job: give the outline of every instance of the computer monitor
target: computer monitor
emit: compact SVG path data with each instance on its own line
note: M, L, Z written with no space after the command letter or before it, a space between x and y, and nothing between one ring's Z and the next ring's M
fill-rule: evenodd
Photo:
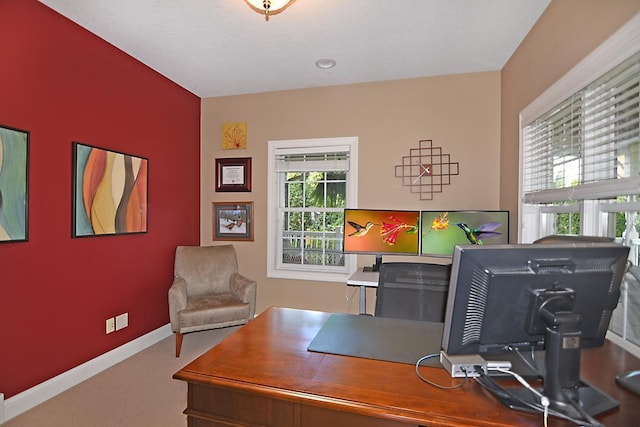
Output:
M502 354L516 350L544 349L543 391L554 411L576 418L582 415L576 406L592 415L614 408L618 402L580 381L580 348L599 346L603 344L612 313L619 299L621 281L625 272L629 248L614 243L565 243L549 245L528 244L483 246L457 246L454 251L450 286L445 317L442 348L448 354ZM536 399L528 390L521 389L515 392L517 399L500 399L514 409L530 410Z
M509 211L435 211L431 211L421 211L420 221L421 225L421 244L420 254L424 256L439 257L452 257L456 245L475 244L481 245L498 244L509 244Z
M418 255L419 249L419 211L403 210L390 210L356 209L349 208L344 210L344 236L343 249L344 253L363 254L370 254L375 255L376 259L372 269L378 271L384 255Z

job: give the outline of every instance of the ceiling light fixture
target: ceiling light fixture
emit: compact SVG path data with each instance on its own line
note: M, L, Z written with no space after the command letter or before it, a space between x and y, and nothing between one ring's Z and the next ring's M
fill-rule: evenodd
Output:
M270 16L277 14L281 12L291 5L296 0L244 0L253 10L265 16L265 20L268 21Z
M318 59L315 63L318 68L324 69L328 69L333 68L336 64L335 60L326 58L328 59Z

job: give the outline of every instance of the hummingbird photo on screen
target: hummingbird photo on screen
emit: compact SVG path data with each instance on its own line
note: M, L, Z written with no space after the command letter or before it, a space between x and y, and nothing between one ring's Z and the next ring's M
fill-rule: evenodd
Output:
M352 221L348 221L348 223L356 230L352 233L348 235L350 236L357 237L361 237L367 234L368 232L375 224L371 222L367 222L364 226L359 224Z
M483 245L481 238L486 238L495 237L501 235L501 232L494 231L502 225L498 222L492 222L481 225L476 228L470 228L467 224L463 223L457 223L458 227L460 227L464 232L467 238L470 243L478 245Z

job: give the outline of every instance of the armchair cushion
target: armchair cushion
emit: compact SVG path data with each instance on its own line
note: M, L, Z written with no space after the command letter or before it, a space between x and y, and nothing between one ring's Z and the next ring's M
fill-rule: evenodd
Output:
M249 318L249 304L242 301L230 293L220 293L218 294L210 294L200 295L189 298L188 306L179 313L180 323L180 332L184 333L202 330L211 329L211 325L215 325L215 327L221 327L241 324L247 322Z

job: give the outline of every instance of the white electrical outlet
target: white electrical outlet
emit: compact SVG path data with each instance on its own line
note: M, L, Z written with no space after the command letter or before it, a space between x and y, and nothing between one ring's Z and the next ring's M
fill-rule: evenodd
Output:
M106 320L106 334L109 334L115 331L115 322L114 318L110 318Z
M124 313L115 317L115 330L120 330L128 326L128 313Z

